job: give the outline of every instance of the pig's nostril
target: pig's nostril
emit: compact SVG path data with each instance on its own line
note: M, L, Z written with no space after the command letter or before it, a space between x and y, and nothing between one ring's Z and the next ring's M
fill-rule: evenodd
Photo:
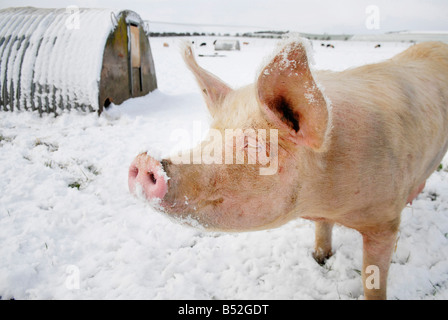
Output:
M131 164L129 171L128 186L131 193L141 194L149 200L156 199L163 199L167 192L168 186L166 176L163 170L161 163L145 154L141 154L134 159L134 160Z
M148 176L150 180L153 184L156 184L157 180L152 172L148 172Z

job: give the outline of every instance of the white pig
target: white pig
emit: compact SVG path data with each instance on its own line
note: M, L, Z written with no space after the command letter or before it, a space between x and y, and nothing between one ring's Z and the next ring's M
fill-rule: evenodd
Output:
M192 217L209 230L234 231L258 230L280 226L292 219L303 218L315 221L316 235L314 258L321 264L332 255L331 238L332 227L336 223L359 231L363 238L363 267L362 274L365 299L385 299L389 266L399 227L401 211L422 191L426 180L439 165L448 148L448 45L436 42L421 43L386 61L338 72L314 71L310 68L307 46L303 40L291 39L283 43L260 73L255 84L235 90L198 65L189 46L185 47L184 58L197 80L213 119L211 129L224 133L226 129L276 130L278 137L278 146L258 136L245 137L256 141L243 143L240 147L232 146L233 150L249 153L249 146L254 144L258 152L266 152L278 165L276 172L270 175L259 174L260 163L239 165L222 163L200 164L178 164L167 158L159 162L146 153L138 155L129 168L129 186L131 191L141 190L148 201L158 200L158 208L170 215L178 217ZM210 141L204 141L196 149L209 148ZM375 272L374 283L368 277ZM225 141L220 146L227 146Z

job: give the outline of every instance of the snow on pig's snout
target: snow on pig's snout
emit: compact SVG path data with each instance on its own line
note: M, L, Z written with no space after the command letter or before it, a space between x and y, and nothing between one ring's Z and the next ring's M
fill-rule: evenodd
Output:
M156 160L145 153L138 155L130 165L128 179L128 183L130 191L135 194L142 193L145 198L150 201L159 199L163 199L168 190L167 182L168 178L163 170L161 163Z

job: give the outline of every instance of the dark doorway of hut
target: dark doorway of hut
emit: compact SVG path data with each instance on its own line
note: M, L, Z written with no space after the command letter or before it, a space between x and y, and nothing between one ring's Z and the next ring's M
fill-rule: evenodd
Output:
M101 75L99 98L99 106L98 114L112 105L119 105L129 98L143 97L157 88L156 74L149 41L149 29L144 23L135 13L128 11L124 11L117 16L111 14L114 27L114 32L108 36L103 57L103 64Z

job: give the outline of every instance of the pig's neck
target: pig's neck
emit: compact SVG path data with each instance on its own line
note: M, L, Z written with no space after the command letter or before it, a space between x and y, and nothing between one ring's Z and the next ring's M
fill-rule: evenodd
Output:
M297 211L299 216L316 220L326 219L341 222L344 216L362 206L363 199L356 199L357 196L366 191L363 187L360 175L363 171L361 158L366 156L358 152L364 142L357 139L356 134L365 135L366 128L362 126L369 114L364 114L362 109L354 110L351 102L346 100L351 88L338 85L338 73L317 73L318 81L331 105L329 111L332 120L325 151L317 152L305 147L301 148L297 151L298 167L300 174L300 185L298 198Z

